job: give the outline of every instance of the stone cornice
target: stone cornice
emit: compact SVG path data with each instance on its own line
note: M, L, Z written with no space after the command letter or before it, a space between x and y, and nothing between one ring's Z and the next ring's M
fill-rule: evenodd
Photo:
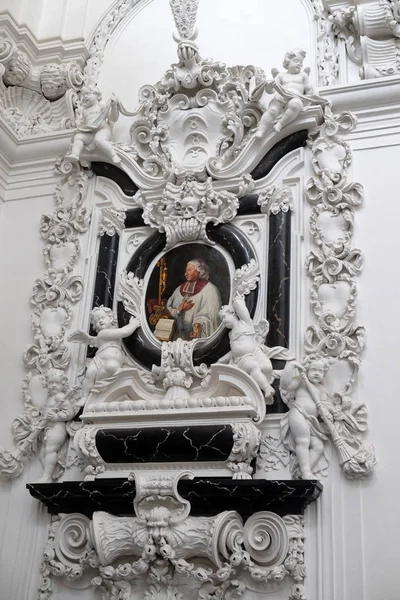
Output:
M69 145L71 136L71 130L48 132L34 136L19 139L8 125L0 119L0 186L1 200L6 201L14 200L27 197L27 189L32 197L46 193L42 185L49 183L48 193L53 193L55 185L53 170L54 163L57 156L65 154Z
M357 112L364 109L373 108L381 108L386 111L392 109L398 112L400 105L400 76L394 76L392 77L383 77L378 79L364 80L350 85L334 86L320 90L320 95L332 102L332 111L337 112L345 110Z

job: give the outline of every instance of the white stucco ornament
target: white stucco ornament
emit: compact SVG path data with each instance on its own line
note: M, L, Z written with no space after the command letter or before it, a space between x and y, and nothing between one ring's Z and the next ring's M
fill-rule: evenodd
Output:
M204 182L196 180L195 175L187 175L179 186L169 182L166 185L161 198L153 199L144 192L138 192L134 198L143 211L143 218L146 223L156 228L161 232L165 232L167 240L165 251L179 242L188 242L200 240L210 243L206 229L209 223L215 225L231 221L234 217L239 207L238 199L231 193L224 190L215 190L212 180L209 176Z
M361 79L367 79L391 76L400 74L400 61L399 57L400 39L400 5L398 0L363 0L363 2L352 2L348 0L339 4L324 0L328 11L328 18L332 25L333 32L339 39L344 41L348 57L354 63L360 67L359 72Z
M119 114L118 102L115 97L111 97L107 103L102 103L102 95L99 89L95 85L84 89L82 95L81 102L81 106L76 115L76 126L78 131L74 136L71 150L68 156L70 160L79 160L84 147L90 150L96 147L103 151L106 155L114 164L118 164L120 160L111 143L113 125L118 120Z
M243 297L237 296L233 299L232 306L222 306L220 313L221 321L229 330L230 352L220 359L218 363L227 363L235 366L249 374L263 392L267 404L273 404L274 389L271 385L276 376L273 371L271 358L291 359L292 355L286 348L280 347L268 348L264 344L269 327L268 321L262 319L259 323L254 324L247 308Z
M245 523L238 512L229 510L210 516L191 516L191 504L178 493L179 478L192 477L191 473L144 475L135 471L136 496L134 502L135 516L116 516L103 511L95 511L90 519L77 513L53 517L41 570L40 600L50 600L52 575L67 581L70 587L78 588L81 580L90 583L91 587L101 593L102 600L132 600L138 597L155 600L182 600L186 597L196 600L231 600L243 597L257 585L261 583L264 589L273 591L279 583L281 588L288 586L285 597L291 600L305 599L304 518L297 515L280 516L270 511L255 512Z
M338 393L332 394L325 377L333 361L316 354L309 354L302 365L296 361L288 362L281 375L280 387L283 400L288 404L290 410L281 421L281 434L283 442L290 451L294 453L296 460L292 462L292 472L303 479L316 479L328 466L325 442L330 438L338 453L339 461L346 473L351 478L371 475L375 464L373 449L366 447L359 437L366 430L367 422L366 408L364 404L352 402L349 397Z
M79 386L69 389L67 377L62 369L52 367L47 372L40 383L43 391L43 407L33 406L21 417L16 418L13 425L14 438L17 442L17 449L11 452L0 448L0 465L2 477L12 478L18 476L22 471L26 459L39 447L41 451L40 455L43 466L43 474L39 482L49 483L58 478L65 468L69 436L72 432L68 424L79 411ZM36 386L36 398L38 395L38 390Z
M96 355L87 368L84 380L82 386L82 396L79 404L83 406L95 383L113 376L122 367L125 356L122 349L121 340L131 335L140 326L140 322L137 318L131 317L129 323L121 328L117 328L117 318L110 309L103 306L93 308L90 314L90 320L94 328L97 332L97 336L91 336L83 330L79 330L73 333L69 336L68 341L90 345L98 348Z
M269 94L274 95L261 119L255 137L261 138L272 129L279 133L283 127L296 119L305 106L312 104L318 104L323 105L328 104L326 100L314 94L309 78L309 68L302 70L304 59L306 55L304 50L296 48L286 53L283 63L286 72L280 72L276 69L272 69L273 80L264 81L257 85L251 95L251 100L259 100L264 90Z

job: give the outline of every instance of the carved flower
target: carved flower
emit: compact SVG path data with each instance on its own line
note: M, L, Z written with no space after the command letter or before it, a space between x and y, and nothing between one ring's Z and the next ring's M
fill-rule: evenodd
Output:
M289 599L290 600L306 600L305 590L303 585L294 585L292 589L292 593Z
M76 302L81 299L83 292L83 286L82 279L77 276L66 278L65 273L58 273L53 281L50 277L46 277L43 281L39 279L35 281L31 300L33 304L39 305L44 303L55 304L62 302L67 298L72 302Z
M296 566L298 561L292 556L290 556L284 561L284 565L285 567L288 571L292 571Z
M146 559L150 559L154 557L156 554L156 548L154 544L147 544L144 546L143 555Z
M336 356L343 352L346 346L346 341L344 336L338 333L330 333L325 339L325 343L326 347L330 352L331 355Z
M334 280L337 275L341 272L344 266L344 263L336 258L332 257L328 257L323 263L321 268L323 273L329 281Z
M109 566L106 566L101 569L101 570L103 577L107 579L112 579L112 578L114 574L115 570L113 567Z
M323 195L323 199L326 203L335 205L339 203L342 199L343 196L340 188L333 186L327 186L324 190Z
M40 228L41 232L43 238L48 240L53 243L58 242L62 242L68 240L72 236L73 232L71 225L67 222L58 222L46 215L44 215L41 220L41 224Z

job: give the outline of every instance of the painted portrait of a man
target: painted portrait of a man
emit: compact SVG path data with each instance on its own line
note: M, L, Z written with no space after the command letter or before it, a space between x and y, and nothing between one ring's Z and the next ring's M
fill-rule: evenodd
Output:
M191 340L197 338L205 338L211 336L220 324L219 311L222 305L220 293L217 288L210 280L210 271L209 266L202 258L193 258L187 262L184 274L185 281L179 285L168 299L167 304L167 309L171 318L175 320L175 325L173 339Z

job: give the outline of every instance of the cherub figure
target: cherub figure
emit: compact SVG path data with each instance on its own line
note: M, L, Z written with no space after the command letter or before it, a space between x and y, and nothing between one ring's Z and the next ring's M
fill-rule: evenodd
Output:
M82 386L82 397L79 403L83 407L94 384L101 380L112 376L122 368L125 356L122 349L121 340L131 335L140 326L140 322L136 317L131 317L129 323L121 328L117 328L117 318L110 308L100 306L93 309L90 314L90 322L98 333L97 336L91 336L83 330L79 330L73 333L69 336L68 341L94 346L98 348L96 355L89 363Z
M272 129L278 132L295 119L307 104L314 103L327 104L323 98L313 95L313 90L309 78L309 68L302 70L304 59L306 55L305 51L300 49L294 49L286 53L283 63L286 72L280 72L276 69L272 69L273 80L264 81L254 89L251 96L251 100L259 100L264 90L269 94L274 95L260 121L255 137L262 138Z
M327 408L323 412L332 419L331 411L328 405L330 394L325 381L325 376L329 368L328 360L316 355L310 355L305 360L303 365L295 361L288 362L281 375L280 386L282 398L291 409L281 421L281 435L284 442L297 457L300 471L301 479L316 479L313 471L324 453L324 440L327 440L327 430L318 419L321 407ZM294 374L297 368L298 374Z
M44 471L39 483L52 483L54 472L60 459L59 453L68 438L66 423L72 419L77 413L79 409L77 387L68 391L68 381L63 371L55 368L48 369L46 378L48 391L49 394L46 403L43 418L43 428L44 432L43 445L43 463Z
M118 120L120 109L120 103L113 95L107 103L101 102L102 95L99 89L95 86L88 86L82 93L81 101L82 105L78 112L76 120L76 125L78 132L74 135L72 148L69 154L69 158L79 161L84 146L90 151L96 147L100 148L111 160L115 164L120 163L120 159L115 151L111 142L113 125Z
M222 323L230 330L229 337L231 350L217 362L231 365L232 364L240 368L251 376L263 392L267 404L273 404L274 389L271 384L277 375L274 371L271 363L270 356L287 359L291 356L286 349L281 347L269 348L263 344L269 329L268 321L262 319L256 326L253 322L246 306L244 298L236 295L231 306L223 306L219 313Z

